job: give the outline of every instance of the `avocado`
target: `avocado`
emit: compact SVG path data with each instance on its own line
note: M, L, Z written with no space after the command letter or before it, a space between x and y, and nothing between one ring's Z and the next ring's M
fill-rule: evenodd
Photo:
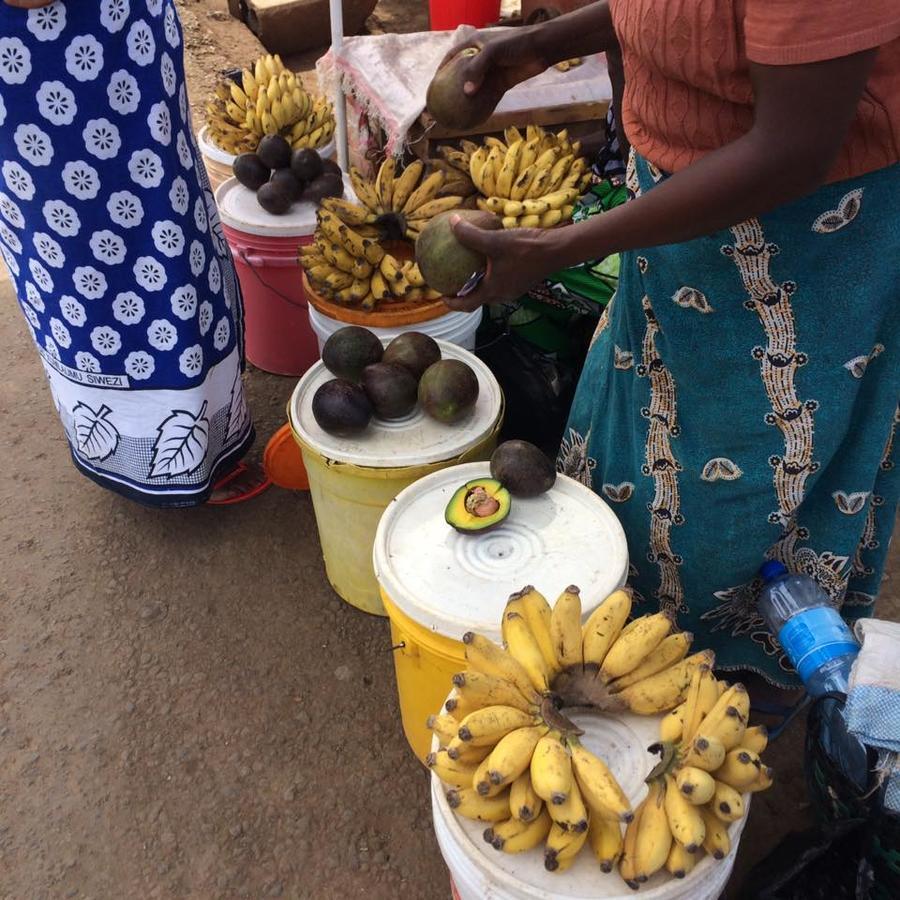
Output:
M290 163L291 168L298 179L304 182L310 182L322 174L323 168L322 161L317 152L310 149L300 149L293 152Z
M233 164L233 172L239 183L251 190L256 191L269 180L269 169L260 159L256 153L244 153L237 156Z
M376 415L381 419L397 419L407 415L415 408L417 401L417 379L403 366L382 362L367 366L363 371L361 383L374 409Z
M323 347L322 360L325 365L335 376L354 382L359 381L365 368L382 360L383 346L380 340L369 330L360 326L351 325L339 329L328 338Z
M343 179L343 173L338 163L331 159L321 159L322 172L326 174L334 174Z
M276 185L287 194L291 197L292 202L298 198L304 187L289 168L275 170L272 174L269 182Z
M462 419L471 412L477 400L479 389L478 379L471 367L458 359L445 359L432 364L423 374L418 387L418 400L426 414L437 420L446 424L452 424Z
M455 491L445 510L445 521L458 531L468 533L478 533L487 531L497 526L508 517L511 509L511 496L504 486L495 480L487 478L470 481Z
M302 196L303 201L318 203L326 197L343 197L344 189L343 179L331 173L323 173L307 184Z
M454 235L451 225L451 216L458 215L478 227L486 229L498 229L502 227L501 219L489 212L478 210L454 210L434 217L423 228L416 242L415 255L422 275L429 286L445 296L456 296L473 274L484 271L487 264L485 256L462 245Z
M552 487L556 479L555 467L545 454L535 445L522 440L509 440L499 445L494 452L490 461L491 476L506 487L513 496L533 497L545 492Z
M405 332L392 340L385 349L382 362L399 365L408 370L418 382L426 370L433 364L441 359L441 351L436 341L429 336L419 332Z
M273 134L263 136L257 147L256 153L262 162L271 170L290 167L292 154L291 147L287 140L279 134Z
M343 437L353 436L362 432L368 426L372 413L372 406L364 390L358 385L343 379L334 379L321 385L315 392L312 402L312 410L314 418L321 428L330 434Z
M256 194L259 205L267 212L273 215L283 215L290 210L293 200L290 190L277 183L268 182L259 188Z
M465 71L470 60L481 51L475 47L468 47L463 49L436 72L427 90L426 99L426 108L438 123L447 128L458 132L467 131L484 122L490 117L501 97L499 93L489 90L484 85L473 97L464 93Z

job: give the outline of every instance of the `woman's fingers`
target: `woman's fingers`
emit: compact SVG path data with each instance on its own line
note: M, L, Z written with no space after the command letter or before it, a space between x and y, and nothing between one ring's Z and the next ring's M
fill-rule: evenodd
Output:
M490 257L494 255L502 245L504 235L502 230L498 229L493 230L479 227L455 214L451 219L451 226L456 237L464 246Z

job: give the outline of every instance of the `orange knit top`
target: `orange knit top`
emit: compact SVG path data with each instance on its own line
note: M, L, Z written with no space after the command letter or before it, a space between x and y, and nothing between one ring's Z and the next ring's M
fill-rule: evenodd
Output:
M665 171L677 171L746 133L753 123L753 94L747 62L769 65L803 64L836 58L876 47L880 48L856 116L828 180L837 181L883 168L900 160L900 0L609 0L614 23L622 49L625 77L622 118L626 135L637 152Z

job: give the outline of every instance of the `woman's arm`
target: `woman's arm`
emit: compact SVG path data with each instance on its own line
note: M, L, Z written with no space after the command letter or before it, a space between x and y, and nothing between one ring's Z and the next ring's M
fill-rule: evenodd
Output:
M485 232L461 221L453 226L461 242L488 255L490 261L486 278L474 293L451 304L456 309L471 309L486 302L517 298L553 271L619 251L690 240L752 218L814 191L825 181L850 126L878 50L871 50L838 59L806 65L788 66L750 65L756 101L754 123L748 134L714 152L670 178L637 199L583 223L553 230L526 229L500 232Z

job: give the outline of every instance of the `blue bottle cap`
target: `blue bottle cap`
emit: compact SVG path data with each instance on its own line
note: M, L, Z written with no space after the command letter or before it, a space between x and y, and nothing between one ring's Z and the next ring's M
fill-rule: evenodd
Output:
M774 560L769 560L760 567L759 573L765 583L768 583L788 573L787 568L780 561Z

